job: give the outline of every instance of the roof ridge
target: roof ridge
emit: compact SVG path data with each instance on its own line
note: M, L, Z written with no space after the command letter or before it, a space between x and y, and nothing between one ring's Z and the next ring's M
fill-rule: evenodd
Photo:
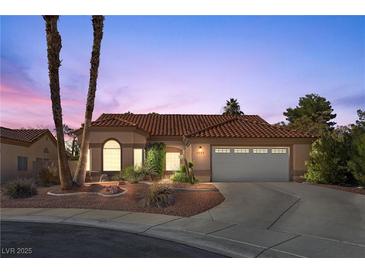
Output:
M300 130L295 129L291 129L278 125L269 124L273 127L289 132L294 132L306 135L312 137L319 137L317 136L316 136L310 133Z
M219 122L215 124L208 126L202 129L196 130L198 131L188 133L186 136L187 137L191 136L196 134L213 128L219 126L233 121L238 119L238 117L233 117L224 121Z

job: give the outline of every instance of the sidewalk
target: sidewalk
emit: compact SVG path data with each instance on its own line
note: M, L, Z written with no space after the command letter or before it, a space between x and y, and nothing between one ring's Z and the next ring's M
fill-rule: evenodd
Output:
M41 208L1 208L1 220L5 221L59 223L79 225L103 228L123 231L158 238L174 241L232 257L302 257L299 255L272 249L270 247L284 240L293 238L292 235L278 232L255 230L246 231L238 225L230 223L226 223L194 217L186 218L181 217L156 214L120 211L85 209ZM238 234L247 234L247 241L234 239L235 233L231 233L233 238L220 235L220 231L236 227L239 229Z

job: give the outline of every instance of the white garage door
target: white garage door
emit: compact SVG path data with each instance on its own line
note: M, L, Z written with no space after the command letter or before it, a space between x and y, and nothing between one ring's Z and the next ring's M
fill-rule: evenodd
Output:
M212 147L212 180L217 182L222 181L289 181L289 156L290 152L288 147Z

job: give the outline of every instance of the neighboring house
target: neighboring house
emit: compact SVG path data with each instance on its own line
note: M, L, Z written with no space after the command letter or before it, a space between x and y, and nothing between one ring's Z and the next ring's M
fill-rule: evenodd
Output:
M55 138L48 129L11 129L3 127L0 127L0 142L1 164L1 182L18 177L31 177L37 175L40 169L49 165L57 165L57 151L56 140Z
M113 174L128 166L137 166L142 164L145 156L144 150L148 143L161 142L166 143L166 176L179 169L182 162L182 155L185 143L187 159L194 163L194 172L200 181L289 181L299 179L306 171L305 162L309 156L310 145L315 140L315 136L271 125L257 115L232 116L222 115L190 115L168 114L102 114L98 119L92 122L91 127L87 169L97 176L101 174ZM75 132L81 137L81 128Z

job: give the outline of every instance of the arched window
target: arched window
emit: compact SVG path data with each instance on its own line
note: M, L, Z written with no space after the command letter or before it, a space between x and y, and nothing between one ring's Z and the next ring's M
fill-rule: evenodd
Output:
M103 151L103 170L106 171L120 171L121 169L121 150L120 146L118 142L114 140L109 140L104 144Z

